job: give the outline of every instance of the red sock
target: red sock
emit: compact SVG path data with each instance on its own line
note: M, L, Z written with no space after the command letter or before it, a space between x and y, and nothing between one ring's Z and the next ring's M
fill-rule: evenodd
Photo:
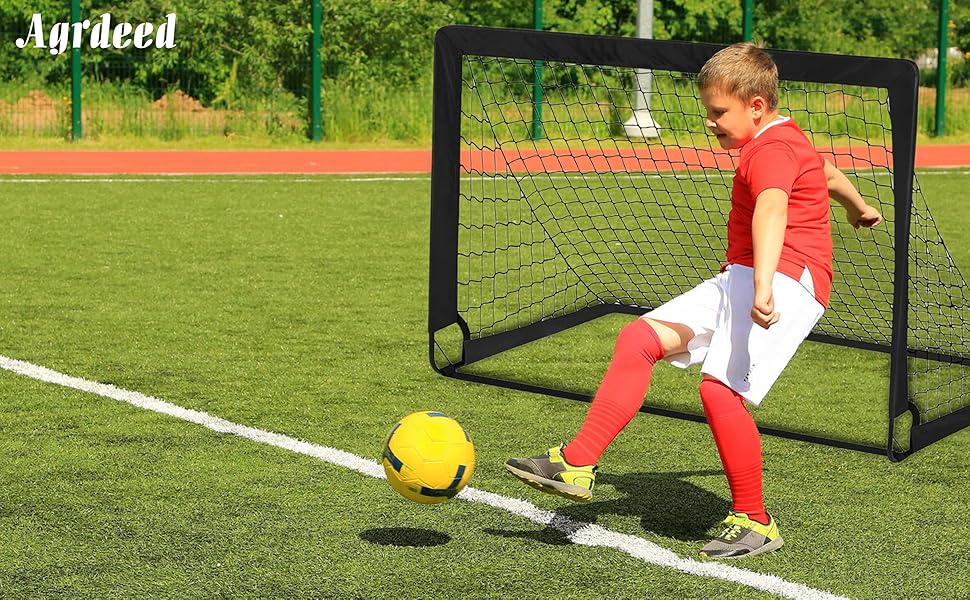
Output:
M732 511L747 514L750 519L766 524L770 521L764 507L762 484L762 456L759 432L740 395L719 381L705 377L700 386L700 394L704 408L731 491L733 503Z
M593 400L585 420L575 438L562 450L565 460L575 466L593 465L617 435L636 415L643 403L651 378L653 365L663 356L663 349L659 338L651 326L641 318L623 327L617 338L614 355Z

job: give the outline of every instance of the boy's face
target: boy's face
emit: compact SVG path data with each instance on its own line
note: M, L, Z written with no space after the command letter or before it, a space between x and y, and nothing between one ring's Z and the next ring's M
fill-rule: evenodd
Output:
M706 109L705 123L708 128L716 137L722 149L736 149L741 147L753 138L761 123L761 118L765 115L767 103L761 96L756 96L747 103L718 89L706 89L701 92L701 100Z

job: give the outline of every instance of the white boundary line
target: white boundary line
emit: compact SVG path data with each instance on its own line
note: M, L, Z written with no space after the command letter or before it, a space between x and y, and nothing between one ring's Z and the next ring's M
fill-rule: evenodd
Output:
M126 177L110 176L98 177L94 176L78 177L66 175L62 178L26 177L14 175L0 175L0 184L39 183L179 183L187 182L208 183L319 183L323 181L361 182L391 182L430 181L430 174L422 176L376 176L362 177L337 174L321 174L314 176L303 175L299 178L270 178L262 174L215 177L211 174L189 175L172 174L155 177Z
M772 575L754 572L715 562L704 562L682 557L641 537L615 532L597 525L574 520L539 508L528 502L469 487L464 489L457 497L463 500L480 503L504 510L564 533L575 544L596 547L613 548L650 564L675 569L684 573L734 582L791 599L831 600L844 598ZM90 393L197 424L217 432L226 433L309 456L376 478L385 478L383 467L376 462L351 453L231 422L207 413L184 408L156 398L110 385L70 376L41 366L0 355L0 368L40 381Z
M162 174L155 176L137 176L129 177L114 175L98 176L94 175L80 176L65 174L61 177L24 176L15 174L0 174L0 184L41 183L151 183L174 182L224 183L317 183L322 180L348 182L401 182L430 181L430 174L410 175L393 175L335 174L321 173L319 174L301 174L296 178L286 178L288 174L280 174L274 177L267 176L273 174L229 174L222 176L215 174ZM922 177L936 175L970 175L970 166L963 168L924 168L916 170L916 175ZM556 173L554 179L578 178L582 177L597 178L607 173L581 172ZM641 177L652 179L670 178L685 179L695 179L682 171L665 174L640 174ZM507 176L500 174L493 176L482 176L477 178L487 180L505 178L528 178L529 174ZM701 175L696 180L704 180ZM725 174L734 173L725 170ZM463 176L463 181L469 177Z

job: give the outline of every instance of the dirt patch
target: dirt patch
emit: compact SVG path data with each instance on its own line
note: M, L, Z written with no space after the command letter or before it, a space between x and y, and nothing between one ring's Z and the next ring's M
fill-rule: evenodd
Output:
M47 134L59 134L64 130L66 110L69 110L67 102L53 99L41 90L32 90L12 104L0 100L0 129L6 132L26 131Z
M167 93L152 103L152 107L158 109L167 109L179 111L202 111L207 110L198 100L185 93L180 90L176 90L173 92Z
M18 100L12 107L16 110L35 110L39 111L56 109L56 103L44 92L40 90L31 90L23 97Z

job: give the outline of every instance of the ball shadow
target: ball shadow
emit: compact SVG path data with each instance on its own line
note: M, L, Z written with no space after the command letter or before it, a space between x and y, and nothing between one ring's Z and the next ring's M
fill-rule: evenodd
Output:
M442 532L427 529L413 528L375 528L363 531L359 534L359 538L370 543L389 546L408 547L429 547L442 545L450 541L450 536Z

